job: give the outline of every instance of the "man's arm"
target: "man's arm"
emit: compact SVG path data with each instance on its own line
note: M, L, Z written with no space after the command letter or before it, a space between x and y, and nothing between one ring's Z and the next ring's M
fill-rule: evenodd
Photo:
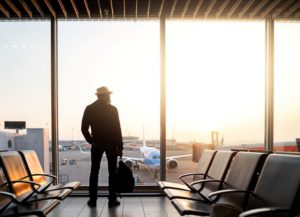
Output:
M92 137L89 131L89 126L90 126L88 114L87 109L87 107L84 112L82 120L81 129L83 135L88 143L92 144L93 140L92 141Z
M116 110L116 128L117 144L118 150L121 154L123 149L123 144L122 135L120 123L118 112L117 108Z

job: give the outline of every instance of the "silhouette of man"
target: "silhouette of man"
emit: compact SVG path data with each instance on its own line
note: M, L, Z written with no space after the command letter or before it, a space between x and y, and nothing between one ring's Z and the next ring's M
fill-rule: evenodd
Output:
M116 198L116 193L115 195L117 156L122 157L123 144L120 123L117 108L110 104L110 95L111 93L107 87L103 86L103 87L98 88L96 94L99 99L87 106L84 112L82 120L81 130L87 142L92 145L91 152L91 167L89 183L89 197L88 205L91 207L96 207L97 201L98 179L100 164L104 151L105 152L108 164L109 180L109 198L108 206L112 207L120 205L120 203ZM91 128L91 132L89 131L89 127Z

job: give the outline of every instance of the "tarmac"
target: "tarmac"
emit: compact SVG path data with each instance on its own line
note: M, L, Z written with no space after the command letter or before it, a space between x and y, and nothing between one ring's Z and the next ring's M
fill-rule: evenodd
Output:
M59 157L60 167L59 165L60 182L80 181L82 186L86 186L88 185L90 170L91 163L90 154L84 154L77 150L68 150L64 151L59 151ZM197 163L193 162L191 157L182 158L176 159L178 162L178 168L174 170L167 169L166 173L166 177L167 181L180 182L178 177L182 174L187 173L194 172L197 166ZM159 173L158 178L154 178L154 172L145 165L139 162L139 169L132 169L136 181L135 186L147 186L156 185L159 178ZM108 180L108 174L106 156L104 155L101 162L101 166L99 174L99 186L107 186ZM124 151L122 156L133 157L142 157L140 152L136 150L132 151ZM191 154L186 151L167 151L167 156L174 156L176 155Z

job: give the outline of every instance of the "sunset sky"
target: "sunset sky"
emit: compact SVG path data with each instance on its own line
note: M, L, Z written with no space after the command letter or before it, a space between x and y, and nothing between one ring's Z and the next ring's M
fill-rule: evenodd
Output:
M264 127L265 35L264 22L235 22L213 21L199 22L168 21L166 25L167 115L167 138L173 137L179 141L191 141L206 142L210 140L211 130L219 131L226 144L237 144L244 141L263 142L264 136ZM112 102L119 110L123 134L142 137L144 132L146 139L159 139L160 123L160 57L159 22L155 21L141 22L61 21L59 25L59 69L59 139L83 139L80 130L81 119L85 106L95 100L95 91L99 86L106 85L113 91ZM0 22L0 94L1 113L0 118L0 130L3 131L3 122L7 120L16 121L27 121L27 128L50 128L50 22ZM275 23L275 140L293 140L300 135L300 84L300 23Z

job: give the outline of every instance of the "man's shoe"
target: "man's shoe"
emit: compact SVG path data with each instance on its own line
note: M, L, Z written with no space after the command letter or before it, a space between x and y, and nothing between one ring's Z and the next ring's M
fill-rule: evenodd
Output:
M96 207L97 205L97 201L94 201L88 200L87 205L90 207Z
M117 200L109 200L108 205L109 208L116 207L114 206L119 206L120 204L121 203Z

